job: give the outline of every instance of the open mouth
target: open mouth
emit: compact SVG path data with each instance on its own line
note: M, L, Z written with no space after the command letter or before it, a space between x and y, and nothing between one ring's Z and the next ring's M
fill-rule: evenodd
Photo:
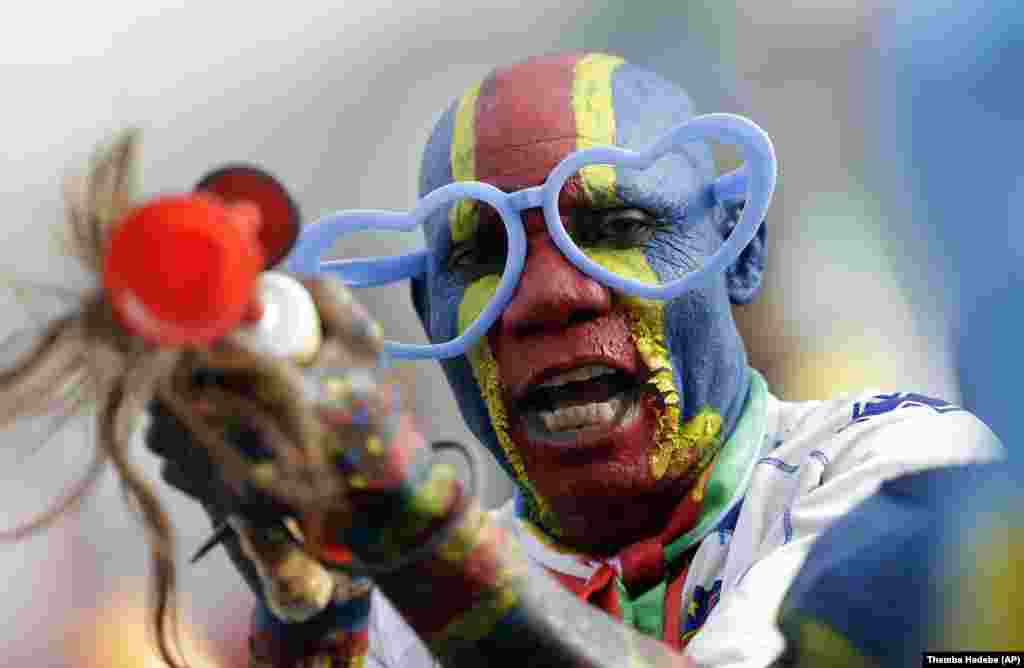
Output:
M577 440L581 437L599 436L632 420L638 413L641 384L639 378L633 374L603 365L595 364L580 366L549 377L531 387L515 405L525 424L528 437L532 440Z

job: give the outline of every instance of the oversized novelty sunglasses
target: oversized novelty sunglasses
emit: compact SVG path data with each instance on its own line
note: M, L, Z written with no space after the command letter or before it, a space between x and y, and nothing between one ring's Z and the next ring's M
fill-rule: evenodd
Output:
M493 294L474 321L450 341L424 345L387 341L384 349L395 358L449 358L461 355L483 337L510 303L523 271L527 246L521 211L542 207L548 234L567 259L585 274L616 292L644 299L670 300L701 286L732 264L755 236L770 203L776 181L776 159L770 138L759 126L744 117L721 113L698 116L673 128L646 149L637 151L611 146L584 149L570 154L552 170L543 184L509 193L483 182L467 181L448 184L423 196L411 212L348 210L328 215L303 230L285 265L288 270L302 274L333 273L351 287L371 287L414 278L426 274L430 253L427 249L396 256L322 261L322 257L342 235L365 230L410 230L424 223L433 214L468 199L490 205L500 217L507 235L507 252L503 270ZM716 202L744 204L739 222L717 251L699 268L673 280L653 285L610 270L584 253L564 227L559 210L559 196L566 181L590 166L611 166L618 169L645 170L667 155L684 154L686 145L709 139L741 147L744 161L740 168L720 176L708 186Z

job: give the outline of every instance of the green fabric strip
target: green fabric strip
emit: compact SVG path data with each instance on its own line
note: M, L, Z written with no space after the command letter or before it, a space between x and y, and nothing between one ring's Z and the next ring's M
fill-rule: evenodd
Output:
M662 624L665 593L667 583L664 579L661 583L645 592L628 603L632 608L633 626L640 632L653 637L660 638L662 634ZM625 595L625 587L620 587L620 601L624 600L623 596L628 599Z
M707 484L701 515L695 527L667 545L665 549L666 562L671 565L689 548L705 538L740 500L746 492L764 439L767 427L768 388L765 379L755 369L748 369L750 378L750 390L737 426L719 454Z

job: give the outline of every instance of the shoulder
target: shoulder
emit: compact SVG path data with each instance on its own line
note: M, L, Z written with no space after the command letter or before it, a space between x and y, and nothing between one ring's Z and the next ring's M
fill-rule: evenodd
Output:
M832 476L857 468L871 467L882 477L891 477L914 471L1001 459L1004 450L995 434L976 416L953 402L911 391L899 392L868 390L824 401L804 402L778 402L778 425L775 450L779 455L805 458L814 452Z

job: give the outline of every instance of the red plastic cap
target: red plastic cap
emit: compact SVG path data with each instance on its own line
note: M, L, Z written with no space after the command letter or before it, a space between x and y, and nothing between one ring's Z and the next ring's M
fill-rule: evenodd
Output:
M226 335L240 323L253 298L256 280L264 265L262 246L258 240L259 214L251 207L232 207L215 197L198 194L161 197L129 213L117 226L111 235L103 271L103 285L115 315L125 328L155 344L163 346L205 346Z
M204 176L196 186L196 191L213 193L228 203L247 202L256 206L259 210L262 222L258 233L266 261L265 268L269 269L283 260L297 240L301 226L301 217L298 207L284 186L272 175L255 166L239 164L224 166Z

